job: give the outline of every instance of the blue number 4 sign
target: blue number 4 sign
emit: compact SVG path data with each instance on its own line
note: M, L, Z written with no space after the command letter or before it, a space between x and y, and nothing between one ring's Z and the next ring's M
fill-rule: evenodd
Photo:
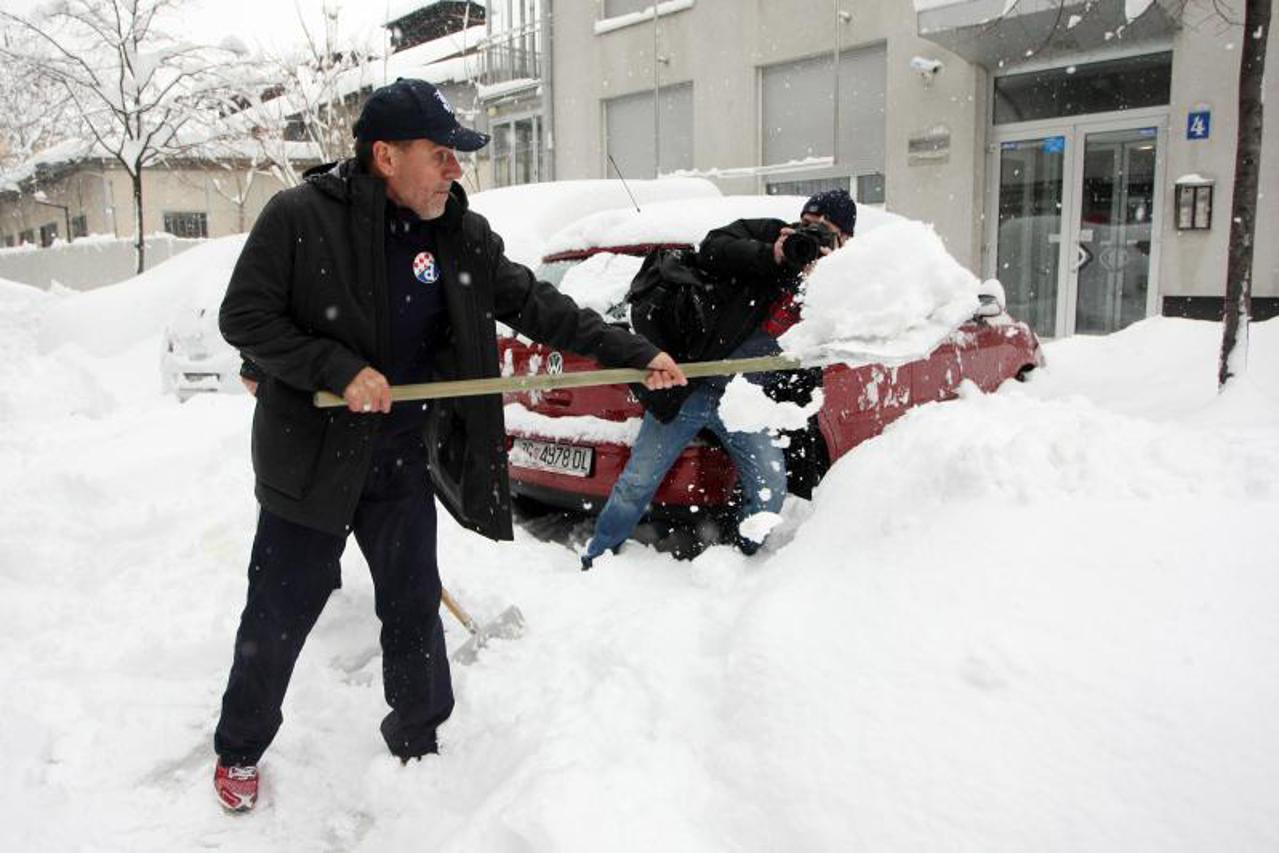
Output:
M1188 114L1186 138L1190 140L1197 140L1209 138L1211 127L1211 112L1205 111L1192 112Z

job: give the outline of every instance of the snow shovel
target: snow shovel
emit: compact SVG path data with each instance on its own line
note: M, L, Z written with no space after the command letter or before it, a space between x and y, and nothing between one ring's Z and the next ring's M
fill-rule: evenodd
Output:
M442 589L442 600L448 609L471 635L470 639L451 656L453 660L464 665L469 665L475 661L480 651L492 638L507 639L518 639L523 633L525 622L520 610L514 605L507 608L495 621L483 626L478 625L475 621L446 589Z
M649 373L646 369L613 368L557 374L532 374L480 379L445 381L391 386L392 402L529 391L542 391L565 388L596 386L623 383L642 383ZM792 356L779 355L752 358L732 359L681 364L682 371L688 378L803 369L809 365ZM341 396L320 390L314 394L314 405L323 408L339 407L347 405Z

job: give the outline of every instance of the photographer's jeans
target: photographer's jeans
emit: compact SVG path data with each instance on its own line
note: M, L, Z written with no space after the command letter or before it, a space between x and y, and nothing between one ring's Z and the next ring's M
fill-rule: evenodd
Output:
M702 428L708 428L720 439L735 464L746 497L743 518L762 511L779 512L787 491L787 479L783 450L774 444L775 439L766 431L751 433L729 431L718 416L721 389L701 385L688 397L675 419L665 425L649 413L645 415L628 462L598 519L583 557L592 560L625 541L633 531L671 466Z

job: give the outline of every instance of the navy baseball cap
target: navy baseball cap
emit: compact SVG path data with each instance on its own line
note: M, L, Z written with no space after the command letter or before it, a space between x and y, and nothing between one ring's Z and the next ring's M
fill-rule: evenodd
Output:
M489 135L461 126L451 106L441 92L431 83L418 79L398 78L395 82L379 88L371 94L353 128L355 138L362 141L397 141L424 138L452 149L469 152L480 149L490 141Z
M822 192L814 195L804 204L803 213L813 214L825 217L845 234L853 235L857 215L856 204L847 191L841 189Z

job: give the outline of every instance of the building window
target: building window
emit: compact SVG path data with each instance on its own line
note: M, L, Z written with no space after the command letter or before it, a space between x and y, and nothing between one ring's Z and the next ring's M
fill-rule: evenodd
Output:
M46 248L50 247L59 236L58 229L58 224L54 222L40 226L40 243L41 247Z
M605 101L605 150L614 160L623 177L646 178L693 168L693 96L691 83L660 88L658 101L659 109L655 115L652 91L647 91ZM605 174L610 174L612 166L606 158L604 165Z
M18 236L18 245L31 245L35 244L34 229L25 229L20 232Z
M762 165L777 165L834 156L836 169L844 175L881 174L885 172L886 48L882 45L840 52L838 83L833 72L832 56L828 54L762 68L763 138ZM838 129L835 125L835 96L838 87Z
M207 238L208 234L207 221L207 214L203 212L165 212L163 215L164 231L181 238Z
M87 221L87 217L84 213L71 218L70 224L71 232L71 237L74 239L88 236Z
M885 202L886 196L885 175L881 173L860 174L856 178L856 190L855 197L857 201L872 204L881 204Z
M1170 103L1172 53L1161 53L999 77L994 80L994 124L1000 124L1165 105Z
M4 241L4 246L7 248L12 248L15 244L15 236L6 234L3 239Z
M286 117L286 123L282 134L284 141L295 142L305 142L310 141L310 136L307 124L300 113L291 115Z
M660 0L605 0L602 4L602 17L609 18L643 11L657 4Z
M493 154L494 180L496 186L532 183L540 180L542 168L542 149L540 139L540 121L538 117L530 117L493 124Z
M825 191L837 189L848 191L850 187L850 179L846 177L835 177L804 180L794 180L771 182L766 185L766 192L770 195L786 195L809 196Z

